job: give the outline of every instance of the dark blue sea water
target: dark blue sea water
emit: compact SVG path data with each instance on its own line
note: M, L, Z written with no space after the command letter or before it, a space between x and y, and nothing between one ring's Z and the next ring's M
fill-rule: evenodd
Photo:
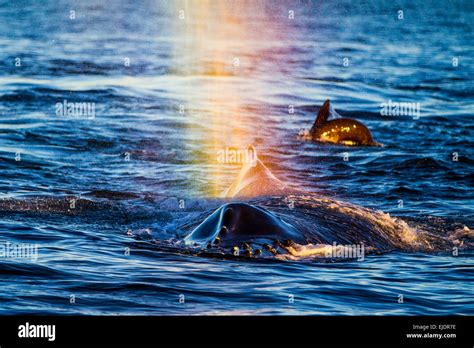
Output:
M149 1L1 1L0 13L0 245L37 245L37 259L0 257L0 314L220 314L427 315L474 314L474 263L473 242L474 214L474 179L473 56L474 5L472 1L294 1L221 2ZM367 255L363 261L322 262L312 258L289 260L200 257L164 249L134 236L148 228L156 240L164 240L190 232L181 228L191 221L196 223L224 201L217 197L237 176L241 165L218 163L217 152L225 147L240 148L254 144L261 158L278 178L307 193L388 213L384 218L372 215L382 225L394 220L406 222L413 234L429 231L443 242L423 251L409 245L387 253ZM302 129L309 129L322 102L329 97L337 113L363 121L383 147L349 147L308 142L297 136ZM419 103L420 114L381 116L381 104L390 102ZM83 115L58 113L57 105L66 102L94 104L94 113ZM294 211L287 214L300 224L309 224L307 199L296 195ZM256 201L270 210L287 197ZM346 234L353 226L341 224L334 236Z

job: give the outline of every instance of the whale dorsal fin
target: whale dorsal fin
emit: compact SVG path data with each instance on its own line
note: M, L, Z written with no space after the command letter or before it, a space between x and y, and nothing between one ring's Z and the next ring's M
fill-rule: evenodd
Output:
M223 197L235 197L239 196L244 197L253 197L263 195L267 195L282 192L286 186L283 182L276 178L273 174L263 163L257 156L255 150L252 146L253 154L253 160L243 165L236 179L228 189L223 193Z
M315 121L310 131L311 135L317 127L321 126L326 123L330 113L330 101L331 100L327 99L319 111Z

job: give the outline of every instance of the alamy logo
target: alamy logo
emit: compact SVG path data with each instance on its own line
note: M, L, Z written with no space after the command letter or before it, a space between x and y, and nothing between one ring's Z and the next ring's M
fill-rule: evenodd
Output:
M95 103L91 102L68 102L67 100L63 100L63 103L59 102L55 104L55 111L57 116L81 117L92 119L95 118Z
M226 147L218 151L218 155L217 159L219 163L232 164L244 164L249 163L252 167L256 166L257 162L257 153L255 148L251 144L245 149L237 149Z
M0 258L8 258L17 259L15 258L29 259L35 263L38 259L38 244L17 244L8 242L0 243Z
M50 341L55 341L55 325L41 325L29 324L29 322L24 323L26 324L18 326L18 337L23 338L46 338Z
M326 257L331 258L342 258L347 259L354 258L358 261L364 261L365 257L365 248L364 244L346 245L339 245L334 241L332 245L326 252Z
M420 103L412 102L393 102L392 100L388 100L388 103L380 103L380 114L383 116L410 116L417 120L420 116Z

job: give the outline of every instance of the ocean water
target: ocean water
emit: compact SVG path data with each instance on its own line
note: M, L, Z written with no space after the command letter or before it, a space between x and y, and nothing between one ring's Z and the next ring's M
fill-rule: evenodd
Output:
M473 57L474 4L470 1L331 1L231 1L215 2L193 1L67 1L0 1L0 255L0 314L143 314L166 315L210 314L427 315L474 314L473 266L474 178ZM318 227L310 217L321 209L307 204L315 197L325 197L341 208L346 202L371 209L364 216L384 225L396 220L416 234L435 236L439 242L419 249L415 241L355 260L324 262L317 258L299 256L293 259L212 257L198 256L163 247L158 242L181 237L226 200L218 197L237 177L241 164L219 162L220 150L245 148L251 143L276 177L308 195L293 197L295 207L284 212L294 224ZM308 142L297 135L310 127L321 104L328 98L339 115L356 118L366 124L383 147L349 147ZM382 103L412 102L415 107L409 115L381 115ZM249 201L275 212L282 211L289 197L260 198ZM349 213L329 234L335 240L356 225ZM19 245L37 247L35 257L13 257L4 251ZM60 108L67 103L89 103L88 113L70 113ZM154 238L136 238L146 233Z

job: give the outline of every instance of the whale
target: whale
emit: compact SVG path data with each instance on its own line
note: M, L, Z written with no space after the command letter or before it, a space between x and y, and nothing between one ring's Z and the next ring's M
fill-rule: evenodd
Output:
M72 218L96 225L100 222L119 228L123 226L132 227L122 231L128 236L137 240L137 247L179 254L227 259L240 258L244 259L293 260L311 259L320 262L333 262L357 258L362 260L364 255L384 253L392 251L451 252L453 247L464 249L474 249L474 231L454 220L437 218L435 224L428 220L400 218L381 211L367 208L292 186L276 177L263 161L258 158L250 163L244 164L235 179L224 192L221 198L190 199L186 213L170 210L167 198L157 206L155 202L135 206L135 196L127 193L92 191L88 195L109 198L101 201L78 197L37 197L0 199L0 216L15 216L20 214L26 218L63 220L68 224ZM132 206L117 200L131 200Z
M423 250L432 248L437 242L441 248L442 242L425 238L401 220L391 217L385 213L324 197L308 192L293 189L273 175L261 160L257 159L253 165L244 164L236 179L224 193L226 202L196 218L193 224L186 224L187 233L178 243L195 255L210 256L257 258L296 259L307 257L320 257L320 260L330 260L332 252L336 249L340 252L349 251L359 248L366 254L386 252L397 249L408 250ZM293 208L286 204L287 200L296 202L297 207Z
M313 124L309 132L310 137L314 141L352 146L383 146L374 140L370 131L364 124L356 120L349 118L338 118L330 120L329 121L331 104L328 98L321 107Z

